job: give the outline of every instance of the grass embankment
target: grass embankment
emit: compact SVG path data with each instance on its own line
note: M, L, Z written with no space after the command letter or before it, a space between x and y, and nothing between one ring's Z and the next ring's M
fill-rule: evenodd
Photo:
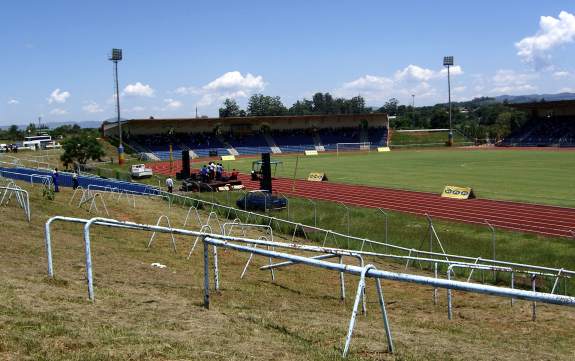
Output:
M150 234L95 228L92 239L96 302L91 305L86 299L81 226L56 224L53 232L55 281L46 280L42 226L50 215L93 216L68 204L70 190L66 189L50 202L41 202L40 190L31 191L33 220L29 225L14 204L0 210L3 220L0 226L0 326L0 359L65 360L253 360L338 360L348 324L356 277L346 277L348 299L343 306L338 298L338 275L324 270L295 266L277 271L275 283L270 281L268 272L258 272L255 266L267 263L267 259L256 257L254 265L242 281L238 278L248 255L220 250L221 293L213 294L210 311L201 308L202 288L201 252L197 251L189 261L184 259L192 240L177 236L178 252L175 256L169 248L169 235L159 235L151 249L144 248ZM392 330L397 351L395 355L387 354L373 283L368 282L368 315L358 317L349 360L395 359L400 360L480 360L571 359L575 356L572 344L575 334L575 315L571 309L538 304L538 322L530 322L530 303L518 302L511 308L507 299L459 293L454 294L455 320L447 321L443 291L438 306L431 304L431 289L413 285L383 282ZM185 209L176 206L169 210L164 202L138 199L136 211L124 199L108 202L111 217L155 224L158 214L169 213L173 225L181 225L185 216ZM366 259L383 269L402 271L403 266ZM152 261L167 265L166 269L151 268Z
M471 186L479 198L509 200L575 207L575 157L573 152L567 151L514 150L427 149L429 150L406 150L383 153L349 153L338 157L332 153L311 157L299 156L297 175L297 179L305 179L310 172L326 172L330 182L335 182L441 193L445 185ZM276 176L292 178L296 162L296 155L272 157L284 163L277 168ZM245 172L250 171L254 158L240 158L229 165Z
M446 145L448 138L449 131L433 132L412 132L414 131L407 132L397 131L391 130L390 147L411 147L415 146L420 147L424 147L428 146L435 147ZM456 131L453 134L453 145L456 146L473 144L460 133Z

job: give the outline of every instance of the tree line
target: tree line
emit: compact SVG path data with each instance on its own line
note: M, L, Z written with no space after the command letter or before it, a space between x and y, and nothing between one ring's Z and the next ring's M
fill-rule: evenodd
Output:
M364 98L360 96L352 97L351 99L339 98L335 98L329 93L323 93L319 92L314 94L311 100L306 99L298 100L289 108L284 105L279 96L268 96L261 94L254 94L249 98L247 106L245 110L240 107L234 99L226 98L219 110L219 117L229 117L272 116L293 115L313 115L336 114L358 114L372 112L372 108L366 107Z
M27 136L33 136L46 133L50 135L54 140L63 139L66 137L74 135L80 135L84 134L89 136L98 137L99 133L98 129L90 128L83 128L76 124L70 125L64 125L51 129L44 127L38 127L35 123L31 123L24 128L21 128L17 125L11 125L5 130L0 129L0 139L10 141L21 141Z
M241 109L235 100L228 98L219 109L219 117L281 116L287 115L360 114L374 112L384 112L390 116L390 128L395 129L430 129L449 128L449 109L448 104L438 104L431 106L414 107L410 105L399 104L398 100L394 98L389 99L381 108L367 107L363 97L357 96L350 99L340 98L335 98L329 93L318 92L313 95L311 99L298 100L289 108L284 105L279 96L268 96L261 94L252 95L249 99L246 109ZM505 102L497 102L494 98L482 97L469 101L452 103L452 127L460 131L468 137L481 139L490 138L499 140L510 134L524 125L528 119L526 113L512 108Z
M487 138L499 140L509 135L526 124L528 120L527 113L510 107L506 102L497 102L494 98L482 97L469 101L452 103L452 127L460 131L471 139L483 139ZM383 105L379 110L391 116L390 125L391 129L410 129L449 128L449 104L438 104L431 106L413 107L409 105L400 105L397 99L392 98Z

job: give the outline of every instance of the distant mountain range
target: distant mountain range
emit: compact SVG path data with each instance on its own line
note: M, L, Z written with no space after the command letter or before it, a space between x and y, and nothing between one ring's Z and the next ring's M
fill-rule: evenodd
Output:
M562 92L564 93L552 94L541 94L519 95L515 96L511 95L503 95L495 97L495 100L499 102L520 103L545 101L573 100L575 100L575 93Z
M102 121L81 121L77 122L73 121L69 121L67 122L51 122L44 125L46 125L51 129L57 128L57 127L65 125L72 125L76 124L83 128L98 128L102 125ZM4 130L8 129L11 125L0 125L0 129ZM23 124L25 125L20 124L18 128L24 129L29 125L27 124Z
M454 102L452 103L460 106L479 105L508 102L506 103L524 103L545 101L549 102L552 101L571 100L575 100L575 93L563 92L564 93L552 94L540 94L518 95L504 95L493 97L479 97L469 100ZM447 105L447 103L439 103L436 105Z
M72 125L76 124L83 128L98 128L102 125L102 121L83 121L77 122L71 121L69 122L55 122L46 124L52 129L63 125Z

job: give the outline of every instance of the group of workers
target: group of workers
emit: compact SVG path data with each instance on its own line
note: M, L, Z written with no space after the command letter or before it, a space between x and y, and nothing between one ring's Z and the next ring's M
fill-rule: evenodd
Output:
M16 144L6 144L1 150L7 153L11 152L14 153L18 153L18 145Z
M203 165L199 172L201 182L205 183L209 183L213 181L222 181L224 182L238 179L239 172L234 168L229 176L225 176L224 166L220 163L209 162L211 163ZM171 177L168 177L165 182L166 187L168 192L173 193L174 181Z
M218 163L211 162L207 165L203 165L203 166L200 171L200 175L202 180L202 182L207 183L215 179L216 180L221 180L224 169L223 165L220 163Z
M207 165L203 165L200 171L201 182L208 183L214 180L218 181L237 180L239 172L234 168L229 177L224 177L224 168L223 164L211 162Z
M52 181L54 188L54 192L59 192L60 179L59 174L58 168L55 168L52 173ZM72 187L74 190L78 188L79 187L79 183L78 174L75 170L72 174Z

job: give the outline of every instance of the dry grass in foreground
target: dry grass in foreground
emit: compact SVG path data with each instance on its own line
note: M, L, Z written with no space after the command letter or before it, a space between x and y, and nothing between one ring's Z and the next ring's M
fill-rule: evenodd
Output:
M32 192L32 224L25 222L22 212L11 205L0 210L0 358L7 360L339 360L349 320L357 278L347 276L347 301L343 304L339 301L338 273L302 266L295 266L276 271L276 282L271 282L269 274L256 269L268 260L258 257L242 281L239 276L248 255L229 251L220 251L222 288L220 294L212 294L211 310L202 309L202 261L198 249L189 262L185 257L193 240L177 236L178 254L171 253L169 235L158 235L151 249L145 249L150 234L96 228L92 240L96 303L88 303L85 280L83 244L80 225L59 224L54 227L53 244L55 280L47 280L42 227L49 216L64 215L91 218L91 214L68 204L70 192L67 188L52 202L41 203L40 190L23 185ZM575 311L568 308L538 304L538 322L530 321L530 303L518 302L511 308L507 299L454 292L454 321L446 320L445 291L440 291L440 305L434 306L431 301L432 290L424 287L388 282L383 283L396 350L395 356L386 353L386 343L372 281L368 285L368 315L359 316L351 347L349 360L575 360ZM162 201L138 200L136 211L123 201L108 201L112 218L155 224L158 215L168 213L174 226L182 224L186 211L178 206L169 210ZM400 271L403 265L368 260L379 268ZM165 269L151 268L153 261L168 265Z

